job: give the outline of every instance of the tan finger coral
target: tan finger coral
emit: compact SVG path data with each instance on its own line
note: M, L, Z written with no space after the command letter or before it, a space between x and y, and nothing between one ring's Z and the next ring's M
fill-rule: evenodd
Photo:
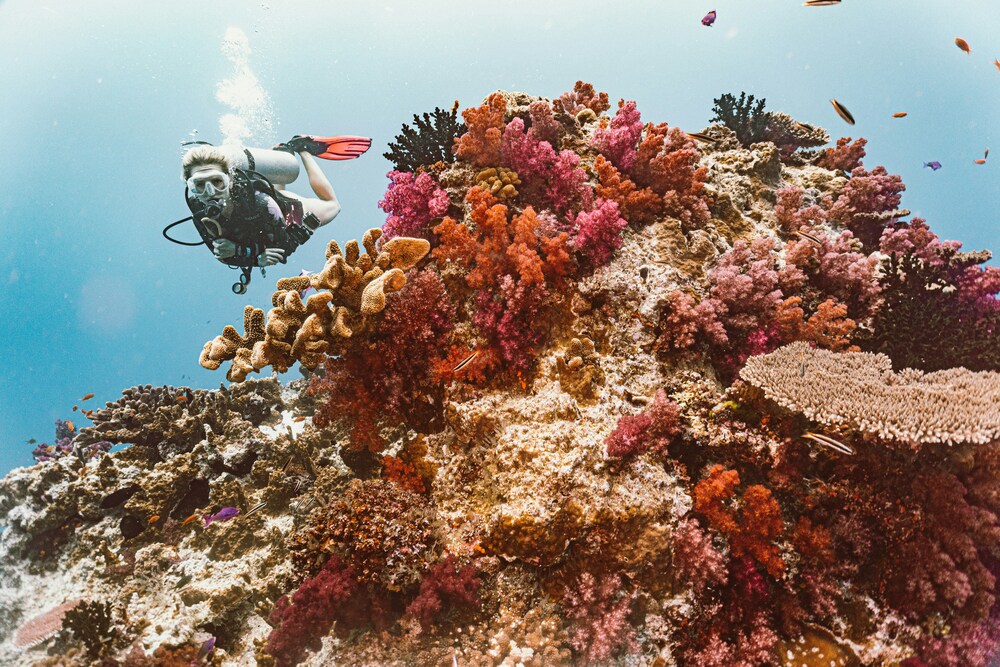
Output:
M265 316L262 310L248 306L244 314L246 335L240 336L232 326L226 326L222 335L205 344L200 359L201 366L213 370L218 369L223 361L234 361L226 377L232 382L242 382L250 373L270 366L279 372L285 372L297 361L310 371L320 365L333 345L365 329L367 318L383 311L386 301L386 293L400 289L407 282L403 272L413 267L431 250L428 240L397 237L377 247L382 235L380 228L367 230L360 245L355 239L346 243L343 252L336 241L329 241L326 252L327 262L318 274L281 278L272 297L273 308ZM303 294L310 288L318 291L303 302Z
M808 343L796 342L768 354L750 358L739 374L745 381L763 390L766 396L781 406L826 426L837 427L845 426L886 439L918 443L989 443L1000 435L1000 372L972 372L963 367L928 373L909 368L894 374L890 358L881 354L854 352L839 353L810 347Z

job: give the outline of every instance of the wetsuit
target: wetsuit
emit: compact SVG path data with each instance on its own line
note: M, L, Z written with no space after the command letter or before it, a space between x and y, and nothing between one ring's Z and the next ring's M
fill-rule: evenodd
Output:
M221 214L202 201L187 194L186 199L193 216L195 226L206 245L212 250L212 241L222 237L231 241L236 245L236 254L218 260L233 267L254 267L258 265L258 257L266 248L280 248L286 251L280 263L284 263L295 249L310 238L320 220L311 213L304 216L302 201L279 194L266 179L255 172L233 169L231 173L230 196L233 206L229 215ZM214 223L203 218L211 218L218 222L218 229Z

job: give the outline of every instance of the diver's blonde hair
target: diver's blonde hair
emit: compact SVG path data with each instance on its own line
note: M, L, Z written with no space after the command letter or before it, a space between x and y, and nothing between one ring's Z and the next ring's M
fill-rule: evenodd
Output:
M187 151L182 158L182 180L187 180L194 169L204 166L217 165L223 171L228 173L230 169L230 162L226 154L214 146L204 145L199 145Z

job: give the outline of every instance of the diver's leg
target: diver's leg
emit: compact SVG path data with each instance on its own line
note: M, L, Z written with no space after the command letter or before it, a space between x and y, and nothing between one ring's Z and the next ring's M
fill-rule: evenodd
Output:
M339 213L341 209L339 202L335 199L331 201L324 200L316 198L306 198L287 190L279 191L285 196L296 199L302 202L304 214L313 214L317 219L317 227L325 225L334 219Z
M328 179L311 154L305 152L297 153L302 161L311 187L318 199L301 198L306 213L313 213L319 220L319 226L327 224L339 214L341 207L334 190Z

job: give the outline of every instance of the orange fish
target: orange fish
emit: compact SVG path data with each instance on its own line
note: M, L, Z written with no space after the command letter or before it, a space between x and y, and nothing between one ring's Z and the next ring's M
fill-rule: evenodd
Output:
M149 524L151 524L155 522L160 519L159 515L154 515L149 518L148 523Z
M73 407L72 405L72 411L76 411L78 410L78 406L74 405Z
M964 39L960 38L955 38L954 42L959 49L970 55L971 51L969 44Z
M995 59L994 62L995 67L999 70L1000 70L1000 59Z
M892 115L893 118L902 118L907 116L907 112L897 112Z
M841 104L835 98L831 100L831 102L837 114L846 122L851 125L855 125L855 120L852 114Z
M185 402L188 400L186 395L182 394L176 397L177 402Z
M69 429L69 430L73 431L75 430L75 426L73 422L70 420L68 420L65 422Z
M81 401L85 401L90 399L94 397L96 395L93 393L89 393L82 397Z
M183 526L187 525L193 522L198 519L198 514L194 513L182 521L180 525Z
M300 416L296 416L293 420L295 422L300 422L307 418L303 415L298 415Z

